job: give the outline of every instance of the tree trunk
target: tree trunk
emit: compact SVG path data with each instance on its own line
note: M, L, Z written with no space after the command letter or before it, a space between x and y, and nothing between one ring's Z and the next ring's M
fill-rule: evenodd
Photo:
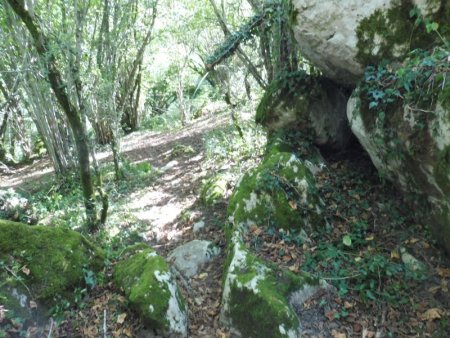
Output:
M18 0L7 0L10 6L23 21L31 35L36 49L42 62L47 67L47 75L49 82L58 102L66 115L75 139L75 142L78 153L78 159L85 206L88 229L91 232L98 230L98 224L94 196L94 192L91 175L89 155L89 149L86 135L83 126L80 115L71 101L66 91L66 85L62 79L61 74L57 66L57 62L55 56L49 47L48 41L42 30L38 21L35 21L33 17L25 8L22 1Z

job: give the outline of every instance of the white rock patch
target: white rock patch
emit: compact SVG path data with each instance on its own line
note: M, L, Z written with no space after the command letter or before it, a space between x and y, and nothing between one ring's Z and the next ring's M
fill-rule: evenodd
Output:
M155 271L155 276L158 281L162 284L166 285L170 293L169 304L168 309L166 313L166 318L169 322L169 325L172 332L178 333L183 337L187 337L187 322L186 309L180 309L179 303L177 295L177 288L175 283L173 282L170 274L166 272L162 273L159 271Z
M244 210L248 212L250 212L257 207L258 200L257 196L258 197L256 193L252 192L250 195L250 199L244 200L245 205Z

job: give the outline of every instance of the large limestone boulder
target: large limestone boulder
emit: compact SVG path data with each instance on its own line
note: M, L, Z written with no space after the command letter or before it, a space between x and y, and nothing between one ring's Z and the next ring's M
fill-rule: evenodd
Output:
M167 337L187 337L187 305L182 296L168 265L162 257L158 255L154 250L144 245L138 245L131 247L124 253L124 259L117 264L114 271L114 280L124 291L131 305L140 316L148 328L153 330L157 334Z
M220 320L223 325L231 329L233 336L241 337L268 338L288 337L293 338L301 336L301 320L295 310L321 289L330 287L327 284L302 273L295 274L289 271L281 269L258 258L247 249L242 240L242 236L246 229L246 225L233 223L228 242L228 265L225 274Z
M212 242L204 240L193 240L175 248L169 255L168 259L173 265L184 277L188 279L196 275L204 264L211 262L220 252L220 248L214 245Z
M222 324L231 329L233 336L240 337L301 337L301 320L295 310L319 290L328 286L302 272L297 274L278 268L274 264L259 258L245 246L243 239L250 226L255 224L261 226L271 225L283 228L320 226L324 223L321 210L322 206L315 189L313 175L300 159L292 153L285 151L288 146L280 142L273 142L269 148L263 163L243 176L231 197L228 209L229 222L227 230L227 263L224 279L224 285L220 318Z
M322 70L323 74L339 83L350 84L355 84L360 78L366 65L378 63L381 59L402 59L406 53L415 48L427 48L441 38L436 34L427 32L426 22L436 22L440 25L439 30L441 35L449 41L450 31L450 2L445 0L369 0L362 2L358 0L292 0L294 21L293 28L296 39L303 55Z
M343 149L347 145L351 135L346 116L346 105L349 95L346 89L339 86L331 80L322 77L310 76L303 70L283 77L274 81L270 84L257 108L256 121L266 127L271 134L280 130L294 130L310 140L317 145L335 149Z
M237 184L231 197L228 208L231 212L230 216L233 221L243 222L248 226L257 225L261 226L267 225L285 229L298 228L313 229L324 225L324 220L322 214L323 202L318 195L314 177L306 165L293 153L282 151L280 152L278 147L272 147L265 159L260 165L244 174Z
M414 200L421 208L416 208L425 224L429 225L439 243L450 253L450 84L445 74L450 58L450 51L436 50L432 55L413 59L403 64L400 70L395 71L383 68L374 68L366 73L366 81L362 83L348 103L348 116L352 130L368 153L377 169L388 179L395 183L409 198Z
M24 314L34 311L43 312L59 297L70 298L74 287L84 285L84 273L86 269L96 272L103 268L104 253L93 245L84 237L78 233L68 229L39 226L31 226L10 221L0 220L0 262L4 268L0 270L0 300L6 303L7 309Z

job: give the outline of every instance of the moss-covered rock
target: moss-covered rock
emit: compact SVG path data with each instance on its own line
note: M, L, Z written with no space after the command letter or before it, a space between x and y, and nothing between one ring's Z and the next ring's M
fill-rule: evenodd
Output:
M140 246L135 246L126 251L125 258L116 265L114 272L114 280L124 291L131 305L139 314L147 326L161 334L173 337L187 337L187 306L169 269L168 265L162 257L158 256L153 249Z
M446 71L441 65L448 65L448 51L435 51L432 55L425 53L423 58L419 57L407 62L397 71L390 72L384 69L374 70L384 78L394 79L389 87L381 80L377 79L372 82L363 82L351 100L349 100L347 113L353 131L371 157L374 164L385 177L392 181L411 199L417 199L419 208L415 208L424 222L429 225L439 243L450 253L450 106L447 100L450 92L450 84L441 73ZM378 93L379 100L374 99L373 93ZM383 83L384 88L378 88L378 83ZM402 76L408 80L402 83ZM393 92L394 98L389 96Z
M260 165L246 173L239 181L230 199L228 211L232 223L264 226L269 225L279 228L287 229L300 227L313 228L322 226L324 222L322 215L322 209L323 203L319 197L315 185L315 180L311 172L299 158L292 153L271 151Z
M242 236L247 230L244 224L231 223L228 233L228 253L226 271L224 275L224 285L220 318L222 324L230 328L235 336L264 338L281 337L299 337L301 332L300 321L294 308L299 307L320 289L329 287L326 284L303 273L296 274L279 268L258 258L247 249L243 243Z
M357 53L356 58L363 67L372 64L377 64L383 60L402 60L411 50L418 49L428 49L433 47L442 43L442 38L450 38L450 4L447 0L409 1L401 0L403 1L391 1L389 8L378 8L371 15L366 17L359 22L356 32L358 40L357 45ZM430 32L428 27L433 22L440 24L438 27L440 33Z
M375 64L384 59L401 60L407 53L415 48L425 48L442 43L441 37L450 42L450 2L446 0L366 0L363 7L357 0L347 1L326 0L314 3L310 0L291 0L295 14L293 29L295 36L302 54L316 66L320 68L323 74L341 84L355 85L363 75L365 66L369 64ZM439 25L437 30L439 34L431 29L437 25L432 26L433 21Z
M0 220L0 261L7 265L11 264L25 266L29 269L29 273L20 276L24 278L24 282L30 290L33 296L37 299L50 301L54 296L62 294L70 288L80 284L83 280L83 268L99 271L103 267L104 255L102 251L96 247L80 234L72 230L61 228L50 228L42 226L29 226L24 224L8 221Z
M256 122L261 124L267 128L270 134L280 130L294 130L318 145L338 149L345 148L351 135L345 115L348 96L345 90L328 79L309 75L302 70L288 75L274 81L270 84L257 108L256 117Z
M104 254L84 237L80 234L69 229L57 228L50 228L42 226L31 226L10 221L0 220L0 262L4 268L0 270L1 290L1 295L7 299L6 303L17 313L29 311L30 299L38 303L40 308L50 306L57 297L71 297L71 292L73 288L84 284L84 270L99 271L103 268Z
M200 198L203 203L208 206L211 206L224 199L227 191L228 184L229 184L232 178L227 175L223 174L218 174L204 181L200 193Z

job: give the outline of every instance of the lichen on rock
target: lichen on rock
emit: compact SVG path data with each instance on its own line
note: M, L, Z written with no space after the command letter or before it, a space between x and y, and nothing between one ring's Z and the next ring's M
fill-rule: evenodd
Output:
M271 263L266 262L258 258L245 247L242 238L243 234L247 231L245 225L237 223L231 223L228 233L228 255L225 274L220 319L223 325L229 327L234 335L244 337L299 337L301 332L301 325L294 307L301 305L321 288L326 288L326 285L304 273L295 274L289 271L281 269Z
M129 301L131 306L135 309L149 328L154 330L159 333L170 336L183 337L187 337L187 306L170 271L169 266L161 256L157 255L153 249L141 245L130 248L126 253L125 258L116 265L114 272L114 280L123 290Z
M267 128L270 135L281 130L294 130L303 135L319 146L325 146L335 149L343 149L347 144L351 135L345 115L348 96L346 89L339 86L329 79L310 75L303 71L298 71L284 76L273 81L267 89L257 108L256 117L256 122L261 124Z
M315 185L315 180L311 172L301 160L293 153L272 151L260 165L246 173L239 181L230 199L229 206L229 215L233 223L240 223L248 225L270 226L287 229L305 227L310 229L322 226L324 222L322 215L323 203L319 197Z
M415 197L426 202L421 208L416 208L421 219L429 225L436 238L445 249L450 253L450 106L447 100L450 90L450 84L442 73L448 72L449 50L436 48L431 52L415 52L400 67L397 71L395 67L380 67L370 69L370 74L366 74L366 81L361 83L354 95L349 101L347 114L353 131L371 157L375 166L386 178L396 183L399 188L410 197ZM388 78L391 82L384 82Z
M354 85L359 81L364 72L365 65L375 64L384 59L401 60L411 50L418 48L427 48L441 41L439 35L434 32L427 33L427 25L435 22L438 26L439 34L448 41L450 40L450 4L448 0L371 0L365 1L363 7L360 0L327 0L319 2L312 0L291 0L296 14L293 27L293 31L303 56L320 69L324 75L341 84Z

